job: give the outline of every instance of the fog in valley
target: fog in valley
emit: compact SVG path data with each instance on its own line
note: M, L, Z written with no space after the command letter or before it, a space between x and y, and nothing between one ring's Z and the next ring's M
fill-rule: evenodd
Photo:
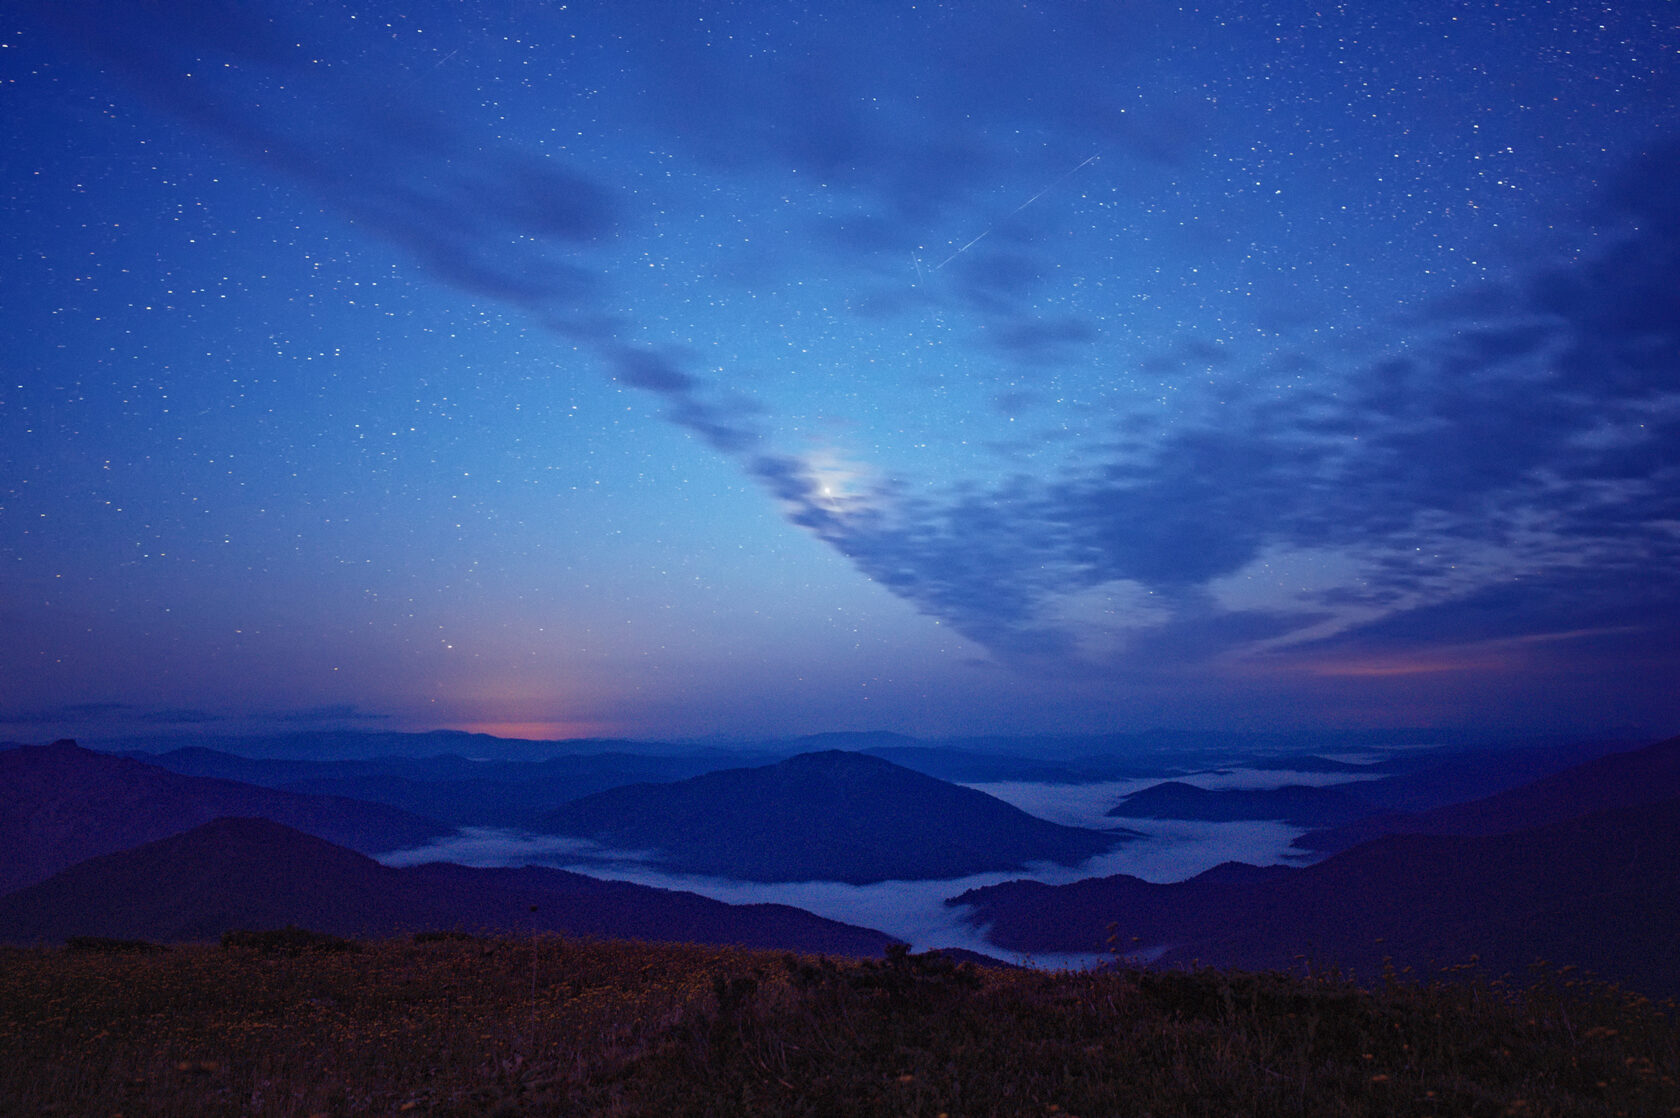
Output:
M381 860L396 867L440 860L481 867L541 865L663 888L685 890L733 904L776 903L792 905L838 921L875 928L905 940L916 950L956 947L997 955L1001 953L961 919L964 910L944 902L972 888L1025 878L1058 885L1086 878L1127 874L1158 883L1182 881L1229 860L1257 865L1300 864L1306 859L1289 845L1305 829L1275 821L1212 822L1112 817L1105 814L1123 797L1160 782L1159 777L1083 784L1000 782L968 785L1053 823L1100 829L1124 828L1142 836L1075 866L1036 864L1022 870L985 873L947 880L887 881L865 885L826 881L766 883L668 873L656 868L654 852L611 850L585 839L473 827L424 847L387 854ZM1355 774L1248 769L1225 769L1187 775L1181 781L1211 790L1253 790L1296 785L1325 786L1372 778ZM1034 966L1087 966L1095 956L1032 958Z

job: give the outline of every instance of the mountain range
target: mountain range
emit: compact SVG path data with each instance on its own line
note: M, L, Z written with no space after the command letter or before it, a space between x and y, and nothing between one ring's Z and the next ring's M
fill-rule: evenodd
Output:
M1162 963L1190 962L1255 969L1291 969L1304 959L1341 965L1370 978L1388 961L1426 977L1440 966L1462 964L1475 955L1488 973L1518 972L1539 959L1579 965L1655 994L1680 994L1680 737L1639 750L1617 754L1431 818L1442 826L1455 819L1472 834L1387 834L1304 868L1222 866L1183 883L1153 884L1125 874L1056 886L1017 881L970 891L951 900L1000 948L1024 953L1146 950Z
M527 829L540 828L540 818L560 804L615 787L638 783L667 783L723 769L778 762L799 753L839 748L878 757L907 769L950 782L1022 781L1072 783L1156 774L1156 768L1133 768L1113 760L1072 766L1029 757L923 745L897 734L835 733L800 738L780 750L723 751L703 750L579 752L516 760L449 753L421 756L391 755L344 758L253 757L200 746L184 746L160 751L127 750L119 754L184 775L215 777L313 795L335 795L383 804L456 825Z
M534 760L473 759L455 753L419 757L397 756L327 760L247 757L201 747L184 747L156 754L132 752L128 756L185 775L216 777L313 795L335 795L384 804L458 826L530 828L539 817L571 799L631 783L674 781L742 762L738 756L726 761L711 753L654 754L626 752L575 753Z
M343 934L440 928L530 930L875 954L890 938L780 905L729 906L697 896L536 867L479 869L433 863L395 870L365 855L425 846L498 808L542 831L650 853L661 869L759 882L937 880L1046 863L1076 865L1133 837L1133 831L1059 826L917 768L977 779L1089 780L1119 771L1171 776L1169 759L1075 758L1061 762L875 734L805 739L804 745L854 744L867 751L817 750L742 768L737 755L708 750L666 755L604 742L508 761L512 746L465 755L263 760L187 748L162 757L114 756L63 743L0 749L0 938L26 942L81 934L156 939L211 937L232 927L294 923ZM1422 977L1478 954L1483 969L1518 972L1537 957L1582 965L1651 993L1680 993L1680 737L1635 751L1600 742L1515 749L1487 747L1269 756L1271 768L1381 777L1332 787L1212 792L1172 778L1129 796L1113 814L1131 818L1278 819L1325 827L1297 841L1331 857L1303 868L1222 865L1184 883L1156 884L1121 875L1053 887L1020 880L948 900L1006 951L1100 953L1111 945L1159 960L1270 968L1328 960L1374 977L1388 959ZM1454 787L1484 793L1472 802L1448 803ZM399 808L432 803L447 820ZM304 790L366 790L367 800ZM478 739L436 738L479 749Z
M774 765L724 770L673 783L628 785L578 799L541 818L544 831L586 838L615 849L654 852L656 863L669 870L760 882L823 880L865 885L877 881L955 878L978 872L1021 869L1033 862L1075 864L1111 849L1132 833L1091 830L1046 822L982 792L942 781L867 754L832 750L799 755Z
M288 788L270 788L217 776L190 776L133 758L97 753L65 741L0 751L0 934L15 940L92 934L142 938L204 937L234 926L297 923L323 930L365 931L435 926L518 927L524 899L539 893L556 929L607 935L697 939L799 949L877 953L888 940L882 933L833 923L785 906L726 906L700 897L536 867L489 870L428 863L396 871L363 855L419 847L455 832L448 825L377 803L297 792L324 763L339 767L334 786L363 779L460 789L462 773L574 772L603 758L563 757L513 764L444 757L323 762L243 758L205 750L176 752L164 758L182 767L288 781ZM670 841L687 855L666 863L739 877L756 872L850 881L958 875L979 868L1012 868L1037 859L1075 861L1109 848L1125 835L1048 824L990 797L860 753L826 752L755 769L724 770L691 780L617 788L618 804L585 796L582 811L632 807L592 833L620 847L643 848ZM647 766L647 758L632 753L604 759L628 771ZM645 828L649 811L670 827Z
M28 885L87 858L129 849L225 816L262 816L357 851L376 853L420 845L454 831L445 824L386 806L339 797L306 795L220 779L184 776L132 759L82 749L68 740L44 746L21 746L0 751L0 895Z

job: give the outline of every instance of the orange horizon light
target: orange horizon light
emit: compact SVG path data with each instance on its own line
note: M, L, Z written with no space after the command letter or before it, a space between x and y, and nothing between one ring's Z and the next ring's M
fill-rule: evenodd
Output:
M552 741L615 736L615 728L606 724L575 721L482 721L449 724L446 728L474 734L483 734L499 738L538 741Z

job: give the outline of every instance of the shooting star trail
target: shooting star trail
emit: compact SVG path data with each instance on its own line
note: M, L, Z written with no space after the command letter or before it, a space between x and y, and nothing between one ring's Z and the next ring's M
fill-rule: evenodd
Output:
M1043 196L1062 184L1086 166L1096 161L1101 157L1097 154L1093 154L1067 172L1055 181L1035 194L1013 210L1008 216L1012 216L1031 205Z
M1030 206L1045 195L1054 190L1076 174L1080 170L1099 159L1100 155L1094 153L1033 195L1009 212L1005 217L1011 217ZM988 226L979 234L952 253L933 268L934 271L940 270L957 257L967 251L993 231L995 224Z

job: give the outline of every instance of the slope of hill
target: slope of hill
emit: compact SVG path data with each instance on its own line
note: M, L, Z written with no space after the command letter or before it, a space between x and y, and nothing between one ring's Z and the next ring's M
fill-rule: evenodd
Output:
M518 932L542 930L623 938L753 946L854 955L878 955L893 941L889 936L782 905L733 906L693 894L597 879L553 869L483 870L441 864L398 869L266 819L224 818L143 846L79 863L39 883L0 898L0 942L26 943L86 936L171 942L212 939L229 929L297 926L340 935L384 935L430 929Z
M1259 969L1290 968L1302 958L1345 966L1370 978L1387 958L1420 970L1477 956L1491 973L1522 970L1537 959L1576 964L1658 996L1680 991L1680 804L1678 800L1612 809L1539 829L1489 837L1387 836L1308 867L1252 876L1214 871L1186 882L1159 886L1121 875L1056 887L1017 882L970 891L948 903L970 906L972 923L988 927L988 939L1005 949L1028 952L1105 950L1112 923L1125 944L1136 947L1166 947L1165 960Z
M1301 836L1294 845L1322 853L1343 850L1388 833L1490 835L1540 827L1604 809L1654 803L1680 795L1680 736L1642 748L1603 755L1567 770L1474 801L1446 805L1415 814L1391 813Z
M603 879L547 867L477 869L445 863L428 863L404 871L427 888L446 892L461 888L474 892L488 888L517 901L500 927L527 928L528 901L537 905L538 926L573 934L635 940L719 944L854 956L878 956L896 939L883 933L822 917L793 906L773 903L730 904L689 892Z
M625 786L572 802L543 818L543 826L554 833L586 837L617 849L658 851L663 865L674 870L754 881L830 880L861 884L885 880L953 878L982 871L1018 869L1035 860L1072 864L1109 850L1128 835L1063 826L1038 819L981 792L951 784L865 754L831 751L801 755L766 767L725 770L670 784Z
M981 783L1007 781L1026 781L1044 783L1084 783L1113 778L1112 766L1102 772L1094 772L1042 759L961 749L910 745L868 747L859 751L938 779L959 783Z
M1299 826L1327 826L1367 817L1374 811L1367 802L1342 788L1291 785L1270 789L1207 790L1181 781L1166 781L1143 789L1126 797L1107 813L1110 817L1179 819L1209 821L1280 820Z
M0 895L32 883L85 859L130 848L189 829L221 816L240 815L269 818L353 849L373 853L422 844L452 831L447 825L389 807L333 797L308 796L224 780L182 776L135 760L84 750L68 740L45 746L24 746L0 752Z

